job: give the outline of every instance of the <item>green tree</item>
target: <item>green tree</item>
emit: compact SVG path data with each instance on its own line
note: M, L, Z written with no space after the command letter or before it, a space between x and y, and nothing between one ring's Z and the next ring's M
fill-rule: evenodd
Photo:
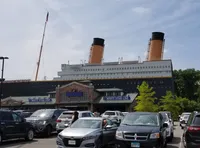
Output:
M177 119L182 109L180 101L180 99L177 99L177 97L173 95L171 91L167 91L165 96L162 97L160 101L160 109L164 111L170 111L172 114L173 119Z
M200 96L200 92L198 91L199 87L200 76L200 72L199 70L191 69L188 69L184 70L174 70L173 74L174 80L175 91L176 95L184 98L185 97L191 100L197 100Z
M155 104L156 98L154 97L155 93L155 92L152 87L149 87L148 83L144 81L143 80L142 84L137 87L137 88L139 92L139 96L137 96L136 101L137 101L137 105L133 108L137 111L141 111L154 112L158 110L158 106L159 105Z

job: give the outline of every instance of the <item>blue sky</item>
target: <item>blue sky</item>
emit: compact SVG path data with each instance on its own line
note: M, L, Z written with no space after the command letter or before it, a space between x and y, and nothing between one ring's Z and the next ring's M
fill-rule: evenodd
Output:
M10 59L5 62L5 79L33 79L35 74L44 23L47 10L50 13L47 27L41 64L39 75L39 79L43 79L47 75L47 79L51 79L57 75L57 71L61 70L61 63L65 63L69 60L71 64L80 63L80 60L88 60L90 47L94 37L100 37L105 39L105 44L104 61L117 61L119 56L126 60L137 60L139 55L145 61L148 42L151 36L151 32L160 31L165 33L165 50L164 59L173 59L173 64L175 69L195 68L200 69L199 61L200 45L200 23L199 19L200 9L200 0L120 0L16 0L0 0L0 46L1 56L8 56Z

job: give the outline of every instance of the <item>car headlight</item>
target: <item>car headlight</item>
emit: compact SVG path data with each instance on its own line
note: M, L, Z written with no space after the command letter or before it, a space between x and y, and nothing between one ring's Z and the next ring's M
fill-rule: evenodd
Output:
M160 138L160 133L153 133L150 135L150 139L156 139Z
M46 124L46 121L39 121L36 123L44 125Z
M115 134L116 138L121 139L123 139L123 132L121 131L116 131L116 136Z
M83 137L83 140L88 140L97 138L96 137L96 135L90 135L92 136L87 136Z

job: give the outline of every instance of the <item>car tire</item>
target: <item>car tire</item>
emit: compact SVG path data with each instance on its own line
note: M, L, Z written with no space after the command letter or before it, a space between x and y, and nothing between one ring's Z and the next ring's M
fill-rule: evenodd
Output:
M34 138L34 130L33 129L29 129L26 135L25 140L28 141L32 141Z
M168 137L168 142L172 142L174 135L172 131L171 134L169 138Z
M99 138L96 142L96 144L95 148L102 148L103 147L102 142Z
M46 128L45 133L47 137L50 137L52 132L52 128L49 124Z

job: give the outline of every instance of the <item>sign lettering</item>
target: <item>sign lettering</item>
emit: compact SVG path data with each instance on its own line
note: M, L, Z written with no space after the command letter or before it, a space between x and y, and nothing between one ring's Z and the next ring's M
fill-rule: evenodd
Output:
M122 100L131 100L130 96L105 96L103 99L107 101L112 100L110 101L117 100L115 101L119 100L121 101Z
M50 98L28 98L28 101L31 102L38 102L36 103L41 102L52 102L52 99Z

